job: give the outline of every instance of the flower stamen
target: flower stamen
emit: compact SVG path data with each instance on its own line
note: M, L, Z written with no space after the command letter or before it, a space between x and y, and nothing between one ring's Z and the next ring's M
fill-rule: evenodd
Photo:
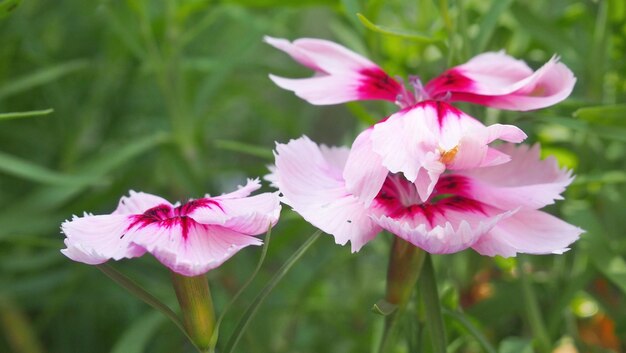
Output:
M456 155L458 152L458 145L453 148L449 150L441 150L441 155L439 160L443 163L447 165L451 164L454 160Z

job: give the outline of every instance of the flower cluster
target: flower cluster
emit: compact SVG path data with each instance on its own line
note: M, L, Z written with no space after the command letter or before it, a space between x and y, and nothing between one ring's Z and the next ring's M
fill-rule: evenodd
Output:
M571 172L559 168L553 158L541 161L538 147L514 146L526 138L525 133L515 126L498 124L487 126L449 104L455 101L465 101L502 109L529 110L545 107L565 99L572 91L575 79L570 70L554 57L535 73L523 62L501 53L485 53L447 71L424 85L416 78L410 78L411 92L369 60L335 43L316 39L299 39L292 43L285 40L266 37L267 42L316 72L316 77L301 79L289 79L269 75L275 83L313 104L333 104L359 100L378 99L394 102L402 109L358 135L351 148L318 146L305 137L276 146L276 162L268 178L282 193L283 201L315 226L334 236L337 243L351 242L352 250L357 251L384 229L431 253L453 253L470 247L484 255L514 256L518 253L562 253L583 231L538 209L554 202L572 180ZM489 145L497 139L509 143L496 146Z

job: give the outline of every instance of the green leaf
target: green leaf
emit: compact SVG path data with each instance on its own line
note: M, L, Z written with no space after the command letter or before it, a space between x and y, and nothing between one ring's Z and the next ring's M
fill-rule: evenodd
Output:
M190 342L194 342L189 337L178 315L174 312L165 304L137 284L132 280L106 263L101 265L96 265L96 267L108 277L116 283L139 299L160 312L167 317L189 338Z
M146 60L147 55L139 35L140 31L136 28L132 28L126 23L123 20L107 2L103 2L100 7L103 14L106 18L106 22L107 24L120 41L138 60Z
M164 322L164 317L160 314L156 312L149 312L151 313L145 314L124 330L124 333L112 348L111 353L141 353L145 351L151 339L156 333L158 329Z
M6 17L12 13L18 7L21 2L21 0L0 0L0 19Z
M20 178L51 185L88 185L94 182L93 178L69 175L64 174L53 171L28 161L0 152L0 171Z
M54 110L50 108L50 109L32 111L18 112L4 113L0 113L0 120L4 120L15 119L33 117L38 116L47 115L53 112Z
M12 235L24 234L25 232L42 231L46 229L50 229L50 225L57 223L65 217L57 215L59 206L86 189L91 183L95 184L102 181L102 177L136 157L154 148L160 144L170 141L169 135L159 132L158 133L145 137L116 149L105 152L83 164L76 174L90 179L90 183L72 183L68 185L57 185L41 187L23 197L20 201L13 203L11 207L4 210L0 216L0 239ZM26 231L24 224L29 226Z
M626 142L626 128L611 126L593 125L586 121L563 117L533 117L533 120L549 123L554 123L562 125L568 128L588 134L592 134L604 138L612 140Z
M499 19L504 12L509 8L513 1L514 0L492 0L491 5L487 13L483 16L479 26L479 31L474 43L474 53L476 54L484 52L493 34Z
M139 137L135 140L116 149L104 152L99 156L85 163L82 167L80 171L84 171L85 175L89 171L95 175L102 175L114 170L134 158L152 149L157 146L171 141L169 134L162 132L158 132L147 136Z
M220 149L233 151L265 159L272 161L274 160L274 156L271 149L253 145L248 144L236 141L226 140L216 140L214 143L216 148Z
M413 31L409 31L403 30L393 29L383 26L377 25L373 23L369 20L361 13L357 13L357 17L365 27L375 32L384 34L403 38L412 40L423 43L434 43L441 42L442 39L425 34Z
M427 255L423 265L422 274L418 282L418 289L421 291L426 315L426 325L429 331L434 353L446 353L447 343L446 333L442 315L441 307L434 269L432 261L431 255Z
M577 44L581 43L574 40L569 36L569 32L558 26L552 19L546 18L541 14L534 13L529 7L519 2L512 5L512 9L511 13L515 15L515 19L520 23L519 30L526 32L537 41L542 43L552 51L569 58L572 60L580 57L577 53Z
M222 322L226 314L232 307L241 295L252 282L259 272L263 264L266 257L269 246L271 235L272 228L270 226L265 236L262 251L254 271L231 300L222 311L216 323L213 334L210 350L211 353L215 353L215 348L218 340L219 334L219 330Z
M88 67L88 61L84 60L74 60L71 61L52 66L47 67L29 75L17 79L13 79L8 83L0 87L0 99L4 98L27 91L35 87L47 84L69 74Z
M233 353L237 345L260 306L273 289L289 271L293 266L304 254L320 236L323 233L319 230L307 239L307 240L282 266L263 289L255 298L251 305L247 309L238 323L233 333L229 339L224 350L225 353Z
M626 104L621 104L619 105L610 105L587 107L579 109L573 113L573 117L596 124L618 126L626 126Z
M454 311L444 308L443 313L448 316L451 317L461 324L476 340L483 348L487 353L496 353L496 349L491 345L487 339L482 333L466 316L466 315L460 312Z
M519 256L517 266L520 280L521 292L524 305L524 314L533 334L535 341L541 352L545 353L550 352L551 344L543 317L541 310L540 312L539 303L529 273L527 273L525 264L528 262L524 256Z
M0 295L0 327L3 332L3 337L6 337L10 347L14 348L14 352L40 353L44 352L43 346L37 336L36 328L35 327L25 312L23 312L17 303L9 298Z

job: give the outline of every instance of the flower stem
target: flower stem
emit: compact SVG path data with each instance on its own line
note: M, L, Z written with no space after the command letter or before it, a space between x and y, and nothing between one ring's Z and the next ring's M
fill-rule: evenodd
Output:
M551 344L546 327L542 318L536 295L533 288L529 274L526 271L525 261L524 257L520 256L517 263L517 268L519 273L521 285L522 295L524 303L526 318L533 334L539 352L546 353L551 351Z
M251 304L246 310L236 327L233 333L227 342L223 352L228 353L234 352L237 345L260 306L273 289L289 271L293 266L304 254L321 235L321 231L318 230L302 244L283 265L278 270L272 278L255 298Z
M446 334L439 297L434 267L431 256L427 256L422 269L423 273L419 281L419 287L423 301L426 317L426 326L428 330L430 339L434 353L445 353L447 348L447 343Z
M421 249L413 245L398 237L394 237L393 243L390 254L387 276L386 302L397 307L394 312L386 316L385 321L383 334L378 352L381 353L388 352L394 337L394 332L400 317L404 311L419 278L426 253Z
M194 344L202 351L208 351L210 345L215 323L214 310L207 280L204 275L189 277L172 272L171 278L183 316L183 322L186 330Z

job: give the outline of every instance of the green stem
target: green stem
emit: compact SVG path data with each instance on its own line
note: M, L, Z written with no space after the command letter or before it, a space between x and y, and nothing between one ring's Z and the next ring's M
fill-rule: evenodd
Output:
M192 338L190 337L177 314L162 302L133 281L109 265L108 264L96 265L99 270L116 283L127 290L132 294L163 314L167 317L180 329L182 333L186 335L193 344ZM194 346L199 349L194 342Z
M551 344L550 339L547 333L547 330L541 315L537 299L528 273L526 273L525 266L526 261L520 256L517 262L517 267L520 278L520 281L525 310L524 311L527 320L538 348L539 352L546 353L551 352Z
M224 350L225 353L233 353L239 341L245 332L249 324L265 299L273 289L287 273L290 269L304 254L319 237L322 232L318 230L301 246L296 251L283 265L274 276L257 296L252 303L247 309L237 325L233 333L229 339Z
M264 243L261 254L258 261L257 265L253 272L250 276L233 297L230 301L224 308L218 318L214 331L209 352L211 353L215 353L215 349L218 339L220 327L223 320L226 314L246 289L252 282L256 277L260 270L263 264L266 257L269 246L271 235L271 227L270 227L264 238Z
M447 341L445 327L443 320L441 307L434 268L431 256L427 255L423 266L422 275L419 282L419 288L422 295L426 317L426 326L427 326L434 353L445 353L447 348Z
M398 237L394 237L390 255L387 276L386 302L397 307L395 311L385 317L385 321L382 338L378 351L380 353L388 352L394 339L394 333L399 320L405 310L420 274L426 253L421 249Z
M171 278L183 316L183 320L185 328L193 343L203 351L208 351L210 347L215 323L214 311L210 292L207 279L204 275L189 277L171 272Z

